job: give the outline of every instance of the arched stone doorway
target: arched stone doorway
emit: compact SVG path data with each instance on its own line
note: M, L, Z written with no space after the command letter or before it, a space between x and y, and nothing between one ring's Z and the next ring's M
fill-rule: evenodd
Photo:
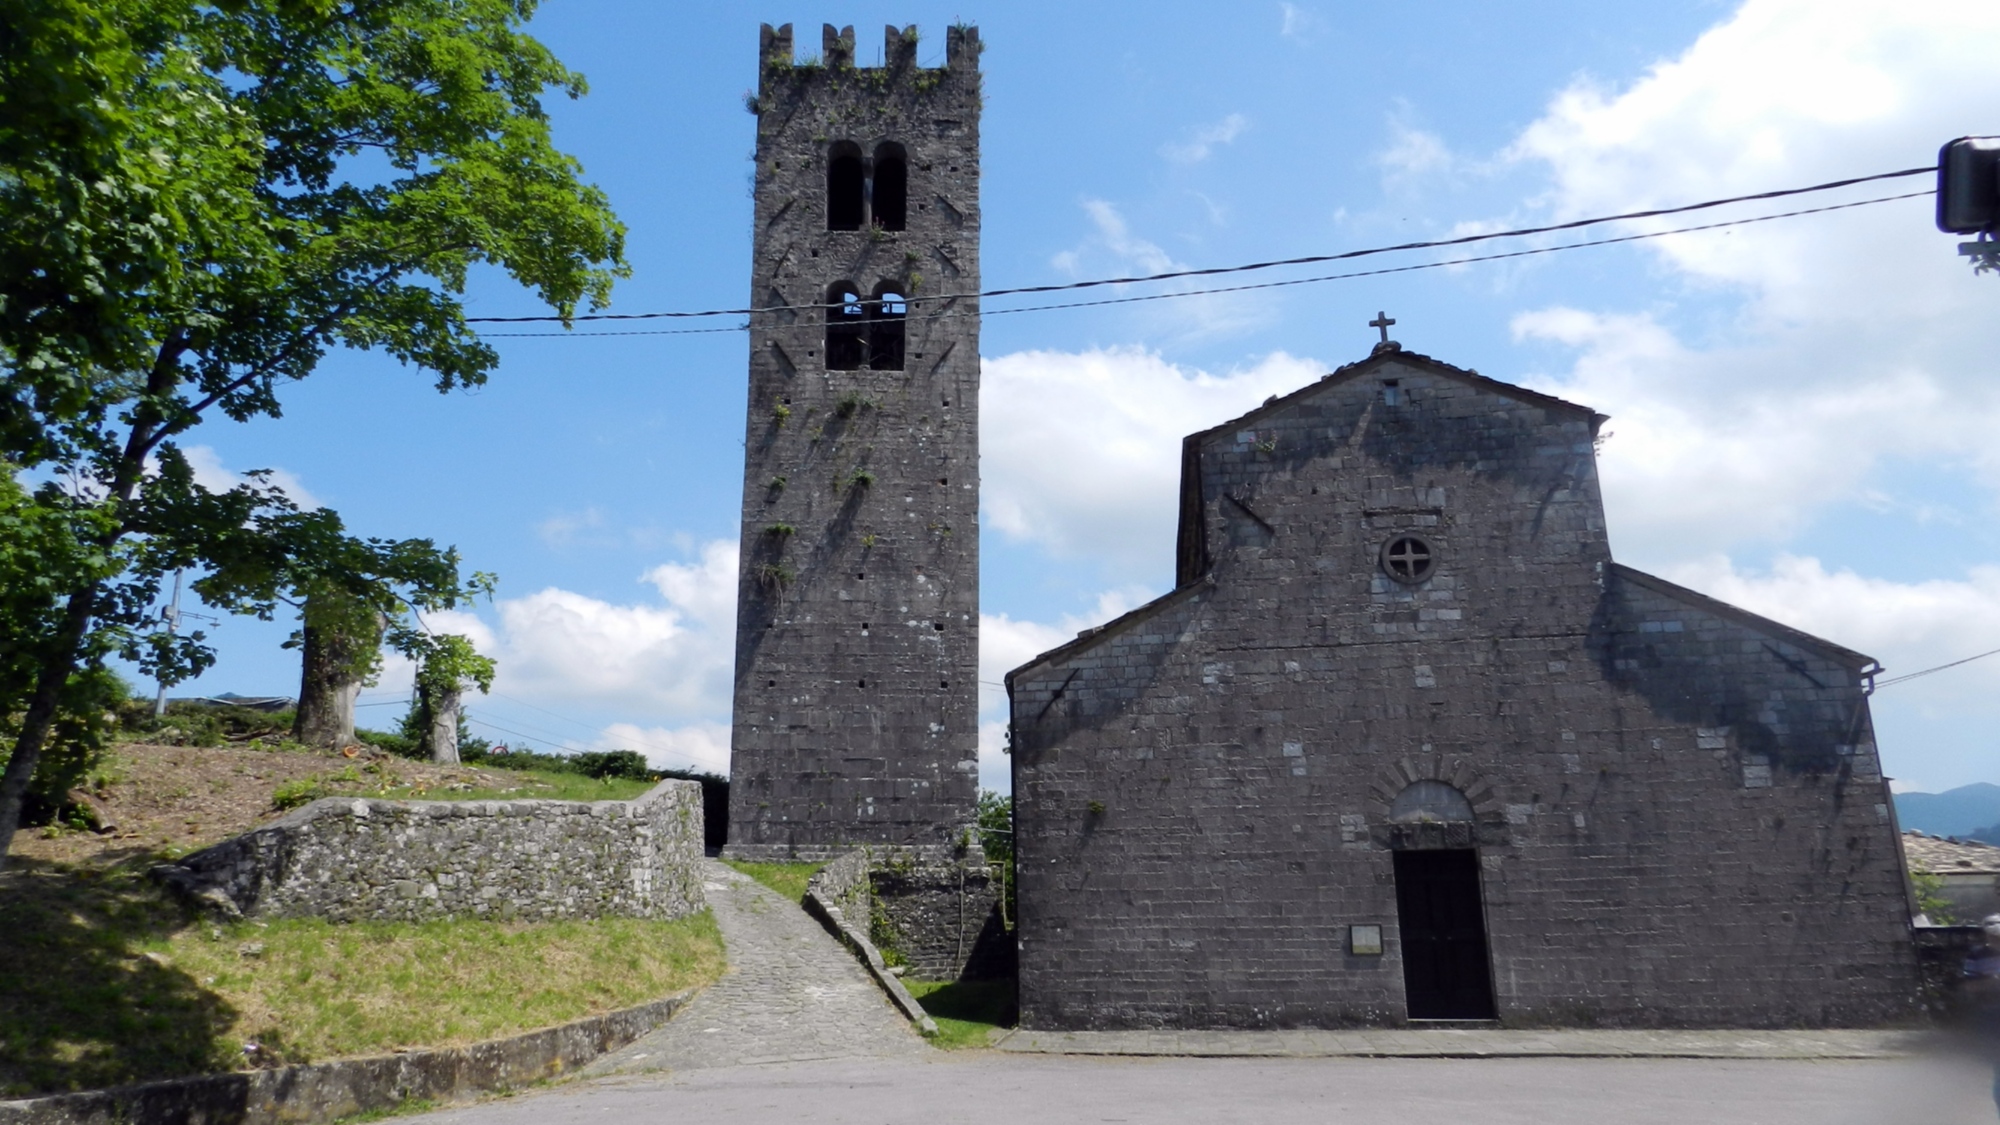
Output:
M1399 930L1409 1019L1415 1020L1490 1020L1496 1017L1477 848L1451 844L1472 843L1473 805L1463 792L1445 781L1425 778L1410 783L1389 803L1391 825L1424 826L1429 830L1394 834L1403 845L1393 852Z

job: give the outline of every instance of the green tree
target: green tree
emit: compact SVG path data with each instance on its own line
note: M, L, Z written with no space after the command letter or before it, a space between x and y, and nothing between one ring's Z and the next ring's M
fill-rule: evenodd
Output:
M490 690L495 671L494 661L478 653L467 637L453 634L410 636L405 648L420 653L418 671L415 677L418 753L440 764L459 764L462 720L461 696L466 687L476 687L482 694Z
M380 644L387 619L373 606L336 589L307 592L300 607L301 629L286 645L301 650L301 681L293 729L293 740L311 746L340 750L354 741L356 701L361 688L372 682L380 667Z
M40 674L39 652L33 639L51 629L60 618L64 595L73 586L98 574L61 513L39 506L21 486L13 469L0 464L0 740L17 736L22 715L14 704L32 690ZM58 718L26 793L49 807L60 804L62 795L94 765L110 734L106 713L115 709L128 690L103 663L105 652L97 646L81 654L77 666L62 685Z
M584 302L600 307L623 272L623 228L574 160L554 148L541 99L548 90L579 97L585 83L522 30L536 5L529 0L0 0L0 458L36 481L27 522L55 537L8 528L10 564L58 576L11 658L33 666L32 682L0 702L14 733L0 792L0 857L11 842L25 793L78 674L117 652L173 683L213 660L199 632L169 639L148 620L161 575L179 567L201 574L191 587L210 606L268 617L279 603L337 587L386 615L451 607L491 582L460 579L457 554L425 540L357 539L330 510L301 511L262 475L221 493L197 485L176 443L205 419L279 416L281 388L311 374L329 348L375 349L432 374L440 392L484 383L498 356L465 323L460 299L474 267L495 266L567 318Z

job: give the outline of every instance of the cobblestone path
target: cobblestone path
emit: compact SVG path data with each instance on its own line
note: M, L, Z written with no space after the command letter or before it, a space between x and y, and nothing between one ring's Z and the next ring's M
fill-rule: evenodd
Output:
M705 859L702 868L706 894L725 942L730 968L724 977L692 1000L669 1024L592 1064L584 1073L591 1076L850 1057L920 1057L932 1051L849 953L801 908L717 860Z

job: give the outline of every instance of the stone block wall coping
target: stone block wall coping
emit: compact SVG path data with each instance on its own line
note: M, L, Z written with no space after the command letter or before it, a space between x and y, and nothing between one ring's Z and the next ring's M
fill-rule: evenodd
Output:
M512 1037L464 1046L306 1064L267 1070L206 1075L12 1101L0 1101L0 1125L195 1125L224 1122L234 1125L311 1125L373 1111L389 1110L408 1100L457 1101L559 1077L607 1052L623 1046L667 1022L694 993L688 990L648 1003Z
M866 850L856 849L831 862L809 880L804 900L804 907L852 951L901 1012L925 1035L935 1035L939 1029L897 976L892 973L866 933L849 922L838 903L849 900L857 887L865 888L868 877L868 856Z

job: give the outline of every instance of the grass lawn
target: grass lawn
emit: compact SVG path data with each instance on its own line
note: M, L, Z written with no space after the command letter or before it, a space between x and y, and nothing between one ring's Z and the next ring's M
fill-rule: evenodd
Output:
M790 901L802 903L809 879L825 865L813 863L761 863L730 860L723 860L726 864L772 889Z
M658 783L618 778L595 779L578 774L535 770L480 769L475 776L492 779L491 785L460 781L439 785L425 778L412 778L394 762L374 762L280 785L274 793L273 804L281 808L295 808L315 799L328 796L363 796L394 800L440 800L453 801L537 799L579 801L631 800L652 789Z
M984 1048L988 1043L988 1033L998 1027L1012 1027L1016 1020L1015 981L1011 978L999 980L940 982L932 981L904 980L904 984L938 1026L938 1033L932 1042L945 1049Z
M453 789L406 785L392 788L382 795L390 799L468 800L498 800L537 799L583 801L631 800L654 788L657 782L612 778L595 779L578 774L533 770L513 771L488 770L509 780L505 787ZM521 780L515 783L510 775L517 775Z
M548 923L454 922L334 924L308 919L216 925L189 915L133 867L77 868L16 858L0 884L0 928L7 952L0 959L0 1097L89 1088L206 1072L390 1051L398 1047L450 1046L508 1035L640 1003L715 980L724 969L723 943L708 913L665 923L630 919Z

